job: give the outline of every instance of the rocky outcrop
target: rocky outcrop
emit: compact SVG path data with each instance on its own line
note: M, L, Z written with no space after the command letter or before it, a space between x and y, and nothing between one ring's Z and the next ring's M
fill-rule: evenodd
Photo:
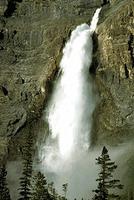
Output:
M134 80L134 29L133 25L134 21L134 2L130 0L130 1L125 0L123 1L112 1L111 4L104 8L102 12L100 22L97 33L98 35L98 49L94 56L99 64L98 64L96 72L96 81L99 91L101 99L98 105L94 114L94 124L95 124L93 132L94 136L94 143L97 138L97 141L102 143L106 142L111 144L121 142L123 139L133 135L134 133L134 86L133 88Z

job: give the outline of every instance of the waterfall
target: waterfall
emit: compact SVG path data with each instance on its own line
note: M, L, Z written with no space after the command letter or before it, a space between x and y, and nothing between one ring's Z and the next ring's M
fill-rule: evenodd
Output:
M95 105L95 101L93 97L92 86L90 79L89 72L89 68L91 64L92 60L92 51L93 47L92 40L92 35L96 28L98 20L100 9L97 9L94 15L90 27L86 24L79 25L72 33L70 38L65 47L63 51L63 56L60 64L60 68L62 72L61 76L55 84L54 90L52 95L48 106L45 112L45 115L47 119L51 133L47 139L46 143L41 147L40 153L40 157L44 171L51 176L55 177L55 181L57 185L67 182L71 183L73 185L77 185L77 188L79 191L79 187L76 182L77 178L81 179L85 184L85 177L81 175L84 171L88 171L88 166L87 162L89 155L88 151L90 146L90 135L92 120L92 115ZM77 169L78 171L76 176L73 174ZM71 188L75 188L75 186L71 186ZM73 175L76 178L72 178ZM71 182L70 179L74 179Z

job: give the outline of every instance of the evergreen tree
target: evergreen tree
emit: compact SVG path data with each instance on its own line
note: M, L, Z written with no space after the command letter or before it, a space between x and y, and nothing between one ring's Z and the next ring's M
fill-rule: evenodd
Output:
M0 200L11 200L8 187L7 184L6 178L7 174L7 172L5 166L6 165L4 165L0 167Z
M117 165L115 165L115 162L111 162L111 160L109 156L108 151L106 148L107 147L103 147L102 154L96 159L97 161L96 165L100 165L101 171L100 169L99 177L96 181L98 182L98 187L95 191L94 189L95 195L93 199L94 200L103 200L116 199L120 199L120 197L119 195L112 192L110 192L110 188L113 192L114 189L123 189L123 185L120 184L120 180L113 179L113 173L117 167Z
M19 189L20 193L19 191L20 196L19 200L29 200L31 196L31 184L32 168L32 143L33 145L31 135L29 134L25 145L23 149L23 168L22 177L20 179L20 187Z
M64 194L65 200L66 198L68 186L67 182L66 184L63 184L62 186Z
M35 183L33 189L32 198L30 199L35 200L50 200L51 198L48 191L47 182L44 175L40 172L39 171L35 177Z

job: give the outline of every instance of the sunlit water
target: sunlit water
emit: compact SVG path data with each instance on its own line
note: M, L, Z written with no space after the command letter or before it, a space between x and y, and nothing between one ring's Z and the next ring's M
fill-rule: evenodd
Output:
M60 64L60 68L62 72L62 74L55 85L54 91L52 95L48 106L45 113L51 132L45 144L42 145L39 156L40 156L42 167L49 176L54 179L55 184L58 189L62 184L68 182L69 186L70 184L69 191L70 191L68 195L70 198L79 197L86 197L89 186L88 184L93 177L92 175L95 169L92 157L92 154L88 152L90 145L90 134L92 122L92 115L95 105L95 99L93 98L92 85L90 81L89 72L89 68L91 64L92 60L92 51L93 47L92 40L92 35L96 28L98 20L99 13L101 9L97 9L94 15L90 27L86 24L79 25L72 33L70 39L65 46L63 53L63 57ZM85 184L85 187L81 186L81 185ZM92 170L88 169L92 167Z

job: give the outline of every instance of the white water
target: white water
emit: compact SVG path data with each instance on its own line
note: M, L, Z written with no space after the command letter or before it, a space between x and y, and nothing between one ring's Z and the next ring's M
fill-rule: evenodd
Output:
M93 99L92 86L89 75L89 68L91 64L92 60L92 51L93 47L92 40L92 35L96 28L98 20L99 13L101 9L97 9L97 10L92 20L90 27L86 24L83 24L79 26L72 32L70 40L67 43L63 51L63 57L60 64L60 67L62 71L62 75L56 84L52 96L45 114L47 118L51 132L51 134L41 149L40 156L45 173L46 172L52 176L55 180L57 188L58 187L67 181L70 185L70 192L69 197L80 197L79 192L83 197L87 192L88 185L89 163L89 156L91 160L91 156L88 151L90 144L90 133L92 121L92 113L94 109L95 105L95 100ZM81 190L80 183L86 184L87 181L87 186ZM92 168L91 173L95 170Z

